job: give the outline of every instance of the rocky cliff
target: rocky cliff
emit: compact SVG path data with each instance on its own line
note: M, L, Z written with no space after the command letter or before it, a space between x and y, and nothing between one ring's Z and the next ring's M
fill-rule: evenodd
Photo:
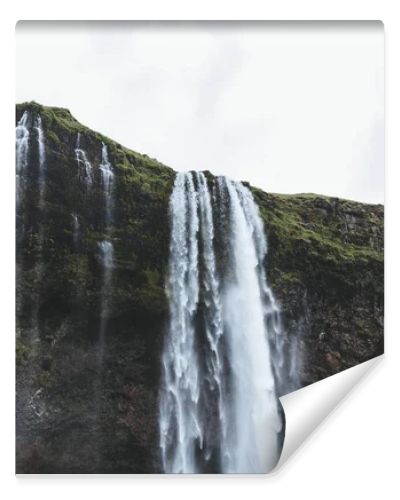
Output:
M17 121L28 110L29 145L27 165L22 175L22 193L17 210L17 245L16 266L17 331L16 344L17 473L117 473L151 472L159 470L158 431L158 394L161 352L166 321L167 307L164 286L168 258L169 230L168 203L175 175L173 170L148 157L129 150L78 123L67 110L26 103L17 106ZM269 250L266 266L269 279L282 310L288 366L295 366L298 386L306 385L378 355L383 352L383 207L316 195L274 195L251 187L265 224ZM113 223L109 228L105 219L104 200L99 169L103 142L114 172ZM111 238L114 248L113 272L106 313L102 307L103 273L100 243ZM79 133L80 144L93 168L93 183L89 190L85 185L75 151ZM41 190L38 140L35 119L40 114L45 147L45 196ZM107 326L104 342L99 342L99 328L106 319ZM206 173L211 186L214 178Z

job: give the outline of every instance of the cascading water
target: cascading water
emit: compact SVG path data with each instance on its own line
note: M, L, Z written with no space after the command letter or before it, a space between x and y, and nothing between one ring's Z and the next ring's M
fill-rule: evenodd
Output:
M250 191L241 184L222 178L218 179L218 194L213 197L214 208L219 202L219 214L213 213L207 181L203 173L178 173L170 202L170 211L172 223L167 291L170 309L170 321L162 358L162 384L160 396L160 445L164 472L267 472L276 464L279 454L279 434L282 429L282 420L275 388L273 358L270 346L279 332L279 309L268 286L264 269L264 260L267 249L262 222ZM218 232L223 232L225 261L217 265L218 254L216 250L214 220L219 220Z
M265 268L263 264L267 253L267 243L264 232L262 221L259 215L258 209L249 190L241 185L236 183L238 189L246 219L251 228L255 245L260 290L261 292L264 310L264 316L271 348L272 352L271 357L275 373L276 383L280 390L280 394L288 393L296 387L295 379L297 372L298 353L297 346L297 336L290 346L291 352L288 358L286 351L284 334L282 326L280 309L267 282Z
M74 212L72 215L71 213L73 232L73 238L74 248L76 252L78 251L80 235L80 227L78 215Z
M223 309L229 361L231 370L231 392L228 396L229 403L229 419L228 436L223 462L223 470L227 472L266 472L274 466L279 455L278 444L278 436L282 426L276 393L269 342L269 334L265 321L265 294L268 289L263 268L266 246L260 217L250 191L241 184L224 179L225 188L228 193L230 230L229 240L230 272L223 289Z
M106 229L109 230L112 222L113 188L114 173L113 172L112 166L108 158L108 153L107 146L102 142L102 157L101 162L99 166L101 173L103 190L105 202L105 221Z
M40 115L37 115L34 126L34 130L36 131L38 158L38 169L37 174L38 184L38 206L40 214L40 221L38 229L37 247L38 253L36 267L35 265L36 275L37 293L36 293L34 306L32 314L32 327L35 339L39 337L39 329L38 320L40 297L40 289L44 273L43 249L44 243L44 236L45 225L44 227L45 215L46 171L46 155L45 138Z
M16 128L16 196L17 210L22 200L24 187L23 187L25 170L28 162L29 144L29 137L30 135L28 126L29 118L29 113L25 111L18 122Z
M221 342L223 331L222 307L220 295L220 285L218 277L214 248L214 227L211 200L206 178L202 172L196 172L199 201L200 223L200 238L202 242L202 249L200 263L203 269L202 276L201 296L204 304L204 326L208 354L205 361L205 367L206 393L203 400L208 401L210 405L218 409L219 420L218 424L221 447L224 451L227 434L227 419L224 399L223 378L223 356ZM203 448L206 461L210 459L214 447L212 437L208 435L205 428L204 433L206 437Z
M83 167L83 171L82 171L85 182L87 188L91 187L93 183L93 171L92 166L88 159L85 151L81 147L81 135L78 131L77 140L75 150L75 157L79 168Z
M37 135L39 167L38 172L39 199L39 208L43 210L45 200L46 178L46 170L45 172L46 164L46 154L44 138L44 133L42 127L42 120L39 114L36 119L35 126L36 131Z
M113 242L106 240L99 243L99 247L100 251L103 270L103 280L101 294L101 317L99 333L100 351L102 351L107 325L109 310L109 296L112 277L112 272L114 264L114 251ZM105 231L108 237L110 237L110 233L112 221L113 195L113 185L114 175L111 164L108 158L108 152L106 144L102 143L102 157L99 167L101 174L102 183L105 208Z
M22 115L16 127L16 192L17 210L23 197L26 169L28 165L29 146L30 136L30 129L31 117L27 110ZM33 128L31 125L31 130L34 130L37 138L38 156L38 167L37 174L39 195L38 196L38 203L39 209L43 209L45 199L46 177L46 155L45 140L41 116L37 115L34 121Z
M99 333L100 349L102 349L106 330L109 311L109 294L111 282L114 256L113 257L114 251L112 243L108 241L103 241L99 243L99 248L101 256L101 261L103 269L103 280L101 294L101 317Z
M104 205L103 222L103 231L107 239L99 242L98 247L102 272L102 279L100 295L100 319L98 331L97 365L99 372L99 376L95 378L93 386L94 420L93 429L98 433L98 437L96 441L97 451L96 455L99 461L101 461L103 452L102 443L102 415L104 411L103 407L104 381L107 376L107 372L104 368L104 358L107 334L109 322L111 290L114 265L114 248L111 238L111 233L113 217L113 207L114 175L112 166L109 160L107 146L102 142L101 149L101 161L99 165L99 169L101 176L102 196Z
M25 216L24 211L20 209L23 204L25 191L25 172L28 166L29 146L30 135L29 128L30 116L28 112L24 111L16 126L16 234L17 244L16 267L16 316L17 320L21 317L21 313L25 302L25 295L24 297L25 288L22 284L22 273L24 262L18 246L19 242L25 237Z
M178 174L176 180L170 203L172 226L170 249L169 274L167 284L167 291L170 307L170 322L168 336L163 355L164 385L160 405L160 443L164 468L168 472L197 472L195 457L196 446L202 447L203 429L200 420L199 412L200 380L194 322L194 316L197 308L199 295L198 254L198 245L197 234L199 227L197 208L197 196L191 174Z
M30 327L32 340L37 340L39 336L38 316L40 301L40 292L44 271L43 252L44 238L46 175L46 154L45 137L40 114L34 116L26 110L18 121L16 129L16 185L17 217L17 239L25 239L25 220L28 210L20 211L21 204L29 193L35 194L30 199L29 210L35 214L36 224L34 238L31 238L32 249L36 254L35 265L32 269L36 291L23 299L29 302ZM37 165L29 165L29 176L27 172L29 157L29 148L35 146L32 138L36 140L37 148ZM24 262L21 256L17 256L17 286ZM22 308L22 299L16 302L18 308ZM32 183L36 175L37 185ZM37 205L32 204L32 200L37 200Z

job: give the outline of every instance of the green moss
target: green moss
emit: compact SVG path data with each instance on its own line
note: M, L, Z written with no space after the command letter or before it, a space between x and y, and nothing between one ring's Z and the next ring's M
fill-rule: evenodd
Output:
M36 353L36 349L35 345L25 342L20 338L16 338L16 363L19 364L23 364L33 357Z
M280 279L284 287L285 286L292 286L296 285L301 284L301 280L299 278L296 274L288 272L289 273L281 273L280 275Z
M284 195L266 193L256 188L251 188L264 222L269 244L268 268L273 284L282 288L296 284L301 284L306 288L314 287L326 291L330 289L345 298L361 287L378 296L383 293L383 252L381 246L383 239L383 207L379 205L369 205L356 202L312 194ZM377 246L371 243L372 235L376 235ZM356 228L352 228L355 220Z
M161 283L161 279L160 272L156 269L145 269L143 272L144 275L146 280L146 283L151 286L157 286Z
M110 154L118 157L118 161L113 163L115 168L130 169L133 167L140 167L143 169L142 173L147 175L146 170L151 169L156 171L152 173L160 173L161 170L165 176L173 175L173 170L146 155L138 153L122 146L109 138L83 125L75 119L69 110L64 108L51 107L43 106L33 101L17 104L16 106L17 118L26 110L40 114L46 127L46 136L51 128L53 130L56 128L66 133L75 134L79 132L100 143L103 142L108 146Z
M60 139L58 137L53 130L49 129L50 130L46 130L46 138L47 140L52 142L53 143L53 147L59 147L61 143Z

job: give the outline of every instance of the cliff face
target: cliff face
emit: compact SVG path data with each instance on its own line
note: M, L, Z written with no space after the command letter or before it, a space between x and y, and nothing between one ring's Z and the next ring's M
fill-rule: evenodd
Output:
M158 433L158 396L160 361L167 311L164 287L168 259L169 229L168 205L175 175L173 170L146 156L135 153L79 124L67 110L30 104L17 105L17 123L25 110L29 111L29 149L27 166L23 174L23 192L17 212L17 356L17 473L98 473L151 472L159 470ZM299 386L306 385L380 354L383 350L383 207L312 195L285 196L270 194L251 188L264 220L269 246L267 274L282 309L288 365L296 366ZM106 145L114 173L113 224L107 228L100 172L102 143ZM102 308L103 270L99 244L111 238L114 248L114 262L106 315ZM35 118L41 115L46 151L44 201L40 202L39 163ZM79 132L81 146L93 168L93 185L89 188L84 184L75 151ZM107 325L104 341L99 342L99 328L106 319ZM207 174L210 184L214 178Z
M266 226L269 244L268 272L275 292L281 303L289 343L297 342L298 356L299 386L305 386L383 353L383 301L384 297L383 268L383 207L379 205L370 205L344 200L313 195L277 196L254 190L255 198L260 207Z

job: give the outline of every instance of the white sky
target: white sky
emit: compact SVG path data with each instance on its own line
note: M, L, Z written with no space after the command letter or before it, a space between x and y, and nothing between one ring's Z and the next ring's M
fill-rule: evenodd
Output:
M371 202L384 202L384 47L383 26L379 23L316 24L262 23L150 23L26 23L18 23L16 32L17 102L35 100L41 104L65 107L82 123L139 152L145 153L178 170L205 169L239 180L246 180L266 191L288 193L311 192Z

